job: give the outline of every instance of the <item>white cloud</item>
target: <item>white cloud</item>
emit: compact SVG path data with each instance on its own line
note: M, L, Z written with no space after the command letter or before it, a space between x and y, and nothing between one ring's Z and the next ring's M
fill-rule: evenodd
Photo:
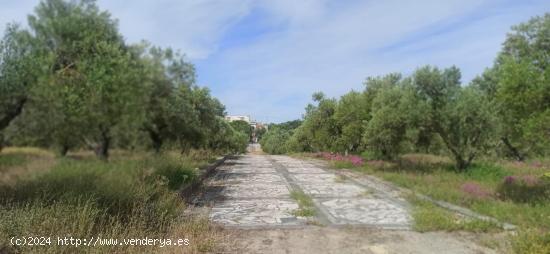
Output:
M527 19L538 12L535 5L516 6L512 9L501 9L498 13L490 10L499 4L489 1L357 1L349 5L343 5L328 9L328 3L317 1L322 6L315 6L314 11L306 20L293 19L294 12L285 12L291 21L283 32L277 31L251 43L230 48L218 53L224 77L216 82L223 83L223 89L214 90L228 106L230 112L241 113L285 115L285 120L299 117L311 94L316 91L324 91L330 96L338 96L352 89L362 89L362 82L366 76L385 74L391 72L410 72L420 65L431 64L445 67L455 64L462 68L466 82L490 65L510 25ZM291 109L280 103L286 98L294 98L293 104L302 105ZM240 91L247 91L245 96L241 96Z
M119 21L120 29L130 42L137 42L144 39L165 47L170 46L182 50L192 59L200 59L208 57L216 48L219 40L226 30L243 17L250 11L250 0L191 0L185 1L169 0L151 1L147 0L125 1L100 0L98 5L109 10Z
M338 96L352 89L362 89L362 82L366 76L381 75L395 71L409 73L420 65L431 64L443 67L455 64L462 69L466 81L490 65L510 26L550 9L550 2L540 0L516 2L493 0L474 0L372 1L360 0L340 1L318 0L142 0L130 1L99 0L100 7L108 9L119 21L121 32L131 43L145 39L155 44L180 49L198 64L199 84L211 86L214 95L218 96L232 114L249 114L258 118L279 121L299 118L313 91L324 91L330 96ZM0 24L12 20L23 22L38 0L4 2L0 14ZM239 29L247 30L246 37L240 34ZM251 27L262 29L252 31Z

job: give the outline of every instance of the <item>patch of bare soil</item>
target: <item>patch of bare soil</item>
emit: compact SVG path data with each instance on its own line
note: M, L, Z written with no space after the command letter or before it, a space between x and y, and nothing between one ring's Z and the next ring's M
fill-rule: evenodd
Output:
M407 253L449 253L453 254L482 253L503 253L503 250L492 249L480 241L492 236L486 235L482 237L477 234L462 232L455 233L439 232L422 233L411 231L402 231L382 230L370 228L357 228L345 227L341 228L329 227L307 227L296 229L270 229L248 230L233 230L233 235L237 237L232 246L225 246L226 253L339 253L370 253L374 254ZM499 246L490 246L494 249Z

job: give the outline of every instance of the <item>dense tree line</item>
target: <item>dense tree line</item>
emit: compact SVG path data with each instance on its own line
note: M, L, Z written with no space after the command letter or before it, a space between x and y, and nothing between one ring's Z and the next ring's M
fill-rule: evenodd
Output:
M321 92L313 95L314 104L308 105L301 125L294 129L275 128L264 137L263 145L270 153L327 151L343 153L361 153L370 158L395 159L401 154L409 152L418 152L450 155L455 160L457 169L466 169L475 158L486 154L523 160L529 157L548 156L550 149L550 13L540 17L534 17L528 22L513 27L492 67L487 69L469 84L462 84L460 70L454 66L444 69L428 66L418 68L410 76L394 73L383 76L367 78L364 91L351 91L338 99L327 98Z
M183 152L193 148L213 149L236 152L244 150L248 140L247 134L236 130L223 119L225 108L207 89L196 85L196 75L194 67L182 54L169 48L164 49L144 43L132 46L126 43L118 30L117 23L108 12L100 10L94 1L43 0L28 19L28 30L13 24L8 25L0 44L0 144L51 146L57 148L62 155L75 148L92 148L99 157L107 159L111 147L132 148L148 146L158 152L165 146L177 147Z

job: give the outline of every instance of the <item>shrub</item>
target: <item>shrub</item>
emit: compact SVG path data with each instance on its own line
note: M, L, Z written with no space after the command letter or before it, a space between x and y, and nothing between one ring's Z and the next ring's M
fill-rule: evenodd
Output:
M274 128L265 134L260 142L262 147L262 150L270 154L283 154L288 152L289 150L287 146L287 142L290 137L292 133L286 130L278 128Z
M542 202L550 200L550 181L543 177L539 177L531 175L517 176L511 175L513 176L506 176L499 185L497 189L498 194L502 199L516 201L514 202L533 203Z

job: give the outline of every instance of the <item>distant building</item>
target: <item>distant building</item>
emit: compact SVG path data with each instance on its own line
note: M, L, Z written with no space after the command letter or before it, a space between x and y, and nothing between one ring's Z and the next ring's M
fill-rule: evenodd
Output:
M228 122L236 121L240 120L249 123L251 122L250 117L251 116L237 115L227 115L229 116L225 116L225 120L230 121Z

